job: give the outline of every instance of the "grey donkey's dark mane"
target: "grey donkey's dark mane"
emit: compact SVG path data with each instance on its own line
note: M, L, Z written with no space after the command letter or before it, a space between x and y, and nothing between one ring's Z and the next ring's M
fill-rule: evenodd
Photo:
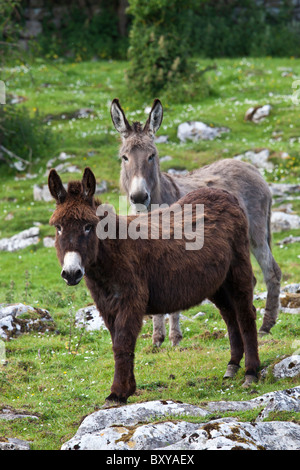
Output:
M133 132L140 133L143 131L143 126L140 122L136 121L137 122L133 122L131 126Z

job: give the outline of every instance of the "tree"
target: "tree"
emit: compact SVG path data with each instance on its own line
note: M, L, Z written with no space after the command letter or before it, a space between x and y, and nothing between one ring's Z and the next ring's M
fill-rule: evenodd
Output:
M189 38L193 0L152 0L129 0L129 7L128 12L133 18L129 38L130 44L128 52L130 64L128 72L128 77L131 87L142 92L144 95L152 97L164 90L179 86L180 82L190 75L192 71L187 59L189 55L188 38Z

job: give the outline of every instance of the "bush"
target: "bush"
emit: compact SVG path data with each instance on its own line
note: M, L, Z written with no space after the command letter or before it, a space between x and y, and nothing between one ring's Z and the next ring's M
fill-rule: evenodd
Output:
M300 24L292 21L292 3L288 0L282 1L280 11L273 13L263 5L259 6L254 0L233 0L229 2L225 0L217 0L213 2L201 2L195 7L191 25L190 46L193 54L211 58L220 57L265 56L299 56L300 44Z
M0 66L8 59L11 61L18 58L20 54L20 49L17 43L19 26L16 20L20 17L20 4L21 0L0 0L0 44L1 42L0 51Z
M0 153L2 156L1 160L13 168L19 170L28 170L28 165L22 161L28 162L30 166L36 160L50 155L54 147L54 140L50 129L43 124L37 112L32 117L26 108L8 104L0 107L0 124L1 138L0 143L2 146Z
M180 86L195 72L190 62L188 62L189 50L187 46L189 37L192 12L191 8L192 4L191 0L175 0L171 2L167 0L129 0L129 13L133 16L132 25L129 36L129 45L128 56L130 63L128 73L128 81L131 89L141 92L148 97L153 97L165 90L169 91L176 88L176 96L180 91Z
M127 52L128 42L127 38L120 37L118 29L118 18L114 10L107 4L103 9L100 14L96 14L90 17L84 14L82 10L77 7L70 8L69 14L65 17L58 30L55 26L51 18L43 20L43 33L37 38L37 42L40 49L40 53L48 58L69 56L79 61L91 59L95 56L104 59L114 58L115 59L125 58Z

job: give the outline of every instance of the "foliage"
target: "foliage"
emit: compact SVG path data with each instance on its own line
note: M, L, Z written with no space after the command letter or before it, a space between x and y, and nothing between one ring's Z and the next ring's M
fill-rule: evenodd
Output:
M54 143L51 130L43 124L37 110L31 116L27 108L23 107L18 107L15 105L8 104L0 107L0 120L1 144L9 153L2 151L2 159L11 166L18 169L28 169L27 163L31 165L33 161L44 157L50 151L54 148Z
M18 25L16 21L17 18L20 17L19 11L21 0L1 0L0 3L0 66L8 56L11 59L15 59L19 54L19 46L15 42L17 37L18 29Z
M130 62L128 73L129 84L133 90L139 91L147 96L152 97L164 90L174 90L173 97L179 94L182 99L181 84L192 74L193 78L188 85L195 81L195 70L188 61L189 51L187 43L192 12L192 1L176 0L171 3L167 0L129 0L129 12L133 18L129 37L130 43L128 54ZM190 89L187 85L185 93Z
M100 13L95 14L91 17L87 16L79 7L74 6L70 9L68 14L61 22L60 27L56 27L51 17L43 19L43 32L37 39L37 53L48 58L67 57L71 57L78 61L90 59L96 57L103 59L111 58L118 59L125 57L128 44L127 38L119 36L117 15L107 1Z
M259 5L253 0L232 1L218 0L214 2L200 2L195 8L191 21L190 46L194 54L212 58L217 57L267 56L298 56L300 44L300 24L292 22L292 5L290 1L281 2L280 10L276 14L266 8L263 3Z
M54 147L52 142L50 129L45 128L37 111L32 116L27 109L23 107L19 107L8 103L5 105L0 105L0 130L1 160L7 163L14 168L24 169L28 167L26 162L32 163L33 160L44 156L46 151ZM0 40L1 44L0 51L0 65L2 65L1 75L1 79L5 79L5 65L9 62L22 62L21 66L16 68L16 70L30 70L23 63L23 54L17 42L18 34L18 24L16 20L20 17L20 6L21 0L8 1L6 0L1 0L0 5ZM10 97L8 93L8 87L6 87L6 100L10 102ZM9 80L4 80L5 84L9 82ZM7 78L12 78L9 74Z

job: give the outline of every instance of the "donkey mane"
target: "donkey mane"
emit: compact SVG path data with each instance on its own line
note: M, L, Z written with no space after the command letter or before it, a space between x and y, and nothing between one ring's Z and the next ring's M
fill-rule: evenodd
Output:
M50 219L50 225L57 225L63 220L85 220L86 222L94 225L98 223L99 219L96 215L97 208L102 202L98 199L93 197L92 199L85 198L83 194L83 189L81 181L70 181L67 188L67 192L65 197L64 204L58 204L56 210Z
M138 133L142 133L143 131L143 127L141 123L137 121L135 122L133 122L131 128L132 126L132 131Z

